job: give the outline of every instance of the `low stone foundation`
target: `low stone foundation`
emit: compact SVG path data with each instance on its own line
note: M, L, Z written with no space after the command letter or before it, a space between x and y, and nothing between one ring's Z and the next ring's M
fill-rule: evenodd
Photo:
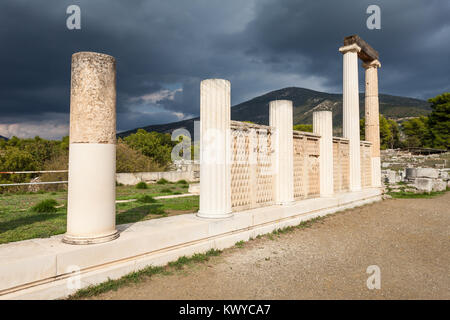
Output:
M449 169L419 168L408 168L396 171L394 170L382 170L382 181L392 192L401 191L416 192L421 193L421 192L444 191L448 187L450 187Z
M199 181L198 173L191 171L168 171L164 172L149 172L127 173L116 173L116 182L120 184L127 185L135 185L140 182L151 183L155 183L161 179L165 179L171 182L176 182L180 180L185 180L190 182L194 182Z
M284 227L297 225L303 221L354 207L381 200L381 190L377 188L369 188L362 191L337 194L331 197L309 199L296 202L290 206L271 206L238 212L228 219L202 219L193 214L182 215L117 226L121 236L114 241L86 246L73 246L61 242L62 235L44 239L35 239L0 245L0 299L53 299L66 297L80 289L112 279L117 279L131 272L139 270L150 265L157 266L164 265L184 255L191 255L198 252L205 252L211 248L222 249L230 247L240 240L246 241L261 234L265 234ZM75 286L78 280L80 287ZM72 272L79 269L79 273Z

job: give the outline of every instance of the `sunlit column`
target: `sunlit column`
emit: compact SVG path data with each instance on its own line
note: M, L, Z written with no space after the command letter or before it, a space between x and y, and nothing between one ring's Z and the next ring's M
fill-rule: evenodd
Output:
M294 200L294 191L293 144L293 105L291 100L276 100L270 102L269 107L270 116L269 114L270 127L271 126L275 128L275 133L273 136L273 145L275 150L273 166L275 181L275 199L276 203L284 205L291 204Z
M380 151L380 140L379 117L379 108L378 85L378 73L377 69L381 67L379 60L374 60L369 63L364 63L363 66L365 69L365 139L372 143L371 153L372 167L372 186L377 187L381 187L381 174Z
M333 181L333 140L332 115L332 111L326 108L316 109L313 113L313 132L320 135L320 155L319 159L320 165L320 196L332 196L334 192Z
M338 50L343 54L343 136L349 139L350 174L349 178L351 191L357 191L361 190L360 153L360 140L359 117L359 101L358 78L358 57L357 53L362 49L355 44L351 45L342 47Z
M231 85L228 80L218 79L208 79L202 81L200 87L200 195L200 206L197 216L207 218L223 218L231 216L231 166L230 147L231 95Z
M67 230L62 242L73 244L88 244L104 242L112 240L120 236L115 227L115 198L116 138L116 65L115 60L112 56L91 52L80 52L72 55L71 86L70 113L70 131L68 195Z

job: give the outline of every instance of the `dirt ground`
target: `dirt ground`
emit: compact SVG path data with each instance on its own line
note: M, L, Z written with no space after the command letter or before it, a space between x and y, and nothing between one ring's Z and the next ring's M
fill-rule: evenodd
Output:
M171 275L159 275L121 289L99 295L94 299L450 299L450 191L443 195L432 199L392 199L332 215L306 229L300 229L277 236L272 240L266 237L246 242L243 248L226 249L221 256L211 258L208 262L187 266L182 270ZM381 273L381 289L368 290L366 283L369 276L366 272L367 266L378 265Z

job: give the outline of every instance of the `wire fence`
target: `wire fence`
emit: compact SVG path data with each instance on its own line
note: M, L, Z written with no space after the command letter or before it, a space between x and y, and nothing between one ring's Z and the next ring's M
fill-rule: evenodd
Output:
M0 174L23 174L40 173L64 173L69 171L67 170L50 170L46 171L6 171L4 172L0 171Z
M69 182L67 181L47 181L43 182L39 182L19 183L8 183L0 184L0 187L19 186L43 185L54 184L66 184ZM0 171L0 174L28 174L47 173L66 173L69 171L67 170L49 170L45 171Z

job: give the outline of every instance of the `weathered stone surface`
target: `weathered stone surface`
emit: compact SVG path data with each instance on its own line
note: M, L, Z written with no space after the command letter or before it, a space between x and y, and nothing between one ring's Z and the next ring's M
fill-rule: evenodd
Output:
M406 179L413 179L417 178L417 168L406 168Z
M116 141L116 66L115 59L111 56L104 54L92 52L80 52L72 55L70 117L70 143L101 143L114 144Z
M377 68L381 67L377 59L371 63L362 64L366 70L365 73L365 139L371 142L373 146L372 151L372 157L380 157L380 142L379 119L379 108L378 85L378 81Z
M420 178L430 178L437 179L439 175L439 171L437 169L429 168L417 168L417 177Z
M382 175L381 173L382 179L382 181L386 184L394 184L400 182L401 180L400 176L396 173L398 172L389 169L387 170L382 170Z
M433 182L432 191L442 191L446 190L447 185L443 180L439 179L434 179Z
M433 179L429 178L416 178L414 184L414 185L419 191L430 192L433 190Z
M358 54L359 58L365 62L369 62L373 60L377 60L379 57L379 53L374 49L366 42L357 35L352 35L344 38L344 46L348 46L354 44L358 45L361 49L361 50Z

